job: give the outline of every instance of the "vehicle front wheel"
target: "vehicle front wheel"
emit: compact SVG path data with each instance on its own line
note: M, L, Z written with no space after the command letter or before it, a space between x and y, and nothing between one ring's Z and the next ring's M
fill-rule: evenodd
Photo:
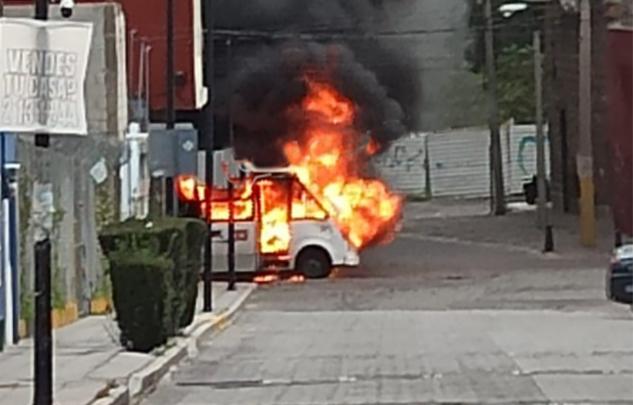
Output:
M299 255L296 261L295 270L310 279L319 279L328 277L332 271L330 258L327 253L323 250L319 248L305 248Z

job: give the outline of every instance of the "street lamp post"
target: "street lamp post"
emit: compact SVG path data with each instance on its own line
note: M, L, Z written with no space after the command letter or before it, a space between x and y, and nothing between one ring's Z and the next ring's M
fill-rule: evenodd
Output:
M539 227L543 230L545 239L543 251L546 253L554 250L553 232L550 220L549 209L547 199L546 167L545 154L545 140L543 110L543 60L541 48L541 33L537 30L533 34L535 90L535 111L537 135L536 137L537 153L537 220Z
M546 226L546 207L547 203L546 188L545 157L545 141L543 117L542 76L542 60L540 31L536 30L533 35L534 69L535 91L535 111L536 125L537 165L537 214L538 224L541 228Z
M496 70L495 65L492 11L491 0L485 0L484 9L486 23L485 36L485 47L487 79L487 89L489 106L489 115L488 120L491 138L490 151L493 199L493 211L494 215L503 215L506 213L503 168L501 141L499 125L499 119L497 93Z
M553 251L553 238L548 209L547 196L547 188L545 154L545 141L543 107L543 57L541 49L541 32L537 29L533 34L534 81L535 85L535 109L536 131L537 167L537 226L543 230L545 237L544 252L549 252ZM528 4L523 2L518 3L508 3L501 6L499 10L506 18L511 16L516 12L523 11L528 8Z
M34 246L35 270L35 292L34 359L34 384L33 401L34 405L50 405L53 401L53 347L51 315L51 241L47 231L43 231ZM35 20L48 21L49 9L48 0L35 0ZM49 148L50 136L46 133L35 135L35 147ZM39 164L46 165L48 157L44 154Z

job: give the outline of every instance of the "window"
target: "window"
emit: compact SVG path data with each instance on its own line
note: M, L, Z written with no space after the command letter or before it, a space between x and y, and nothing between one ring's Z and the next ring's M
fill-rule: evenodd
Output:
M292 212L291 216L293 220L322 220L327 218L327 213L313 196L305 188L302 184L297 181L294 181L292 189Z

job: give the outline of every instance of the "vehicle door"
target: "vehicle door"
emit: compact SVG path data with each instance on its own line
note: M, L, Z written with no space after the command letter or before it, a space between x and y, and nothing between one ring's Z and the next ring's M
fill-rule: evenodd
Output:
M257 270L259 262L258 258L257 239L258 226L254 213L254 206L253 197L246 199L236 199L233 204L234 210L235 270L238 272L252 272ZM212 239L213 267L214 271L223 272L228 271L228 248L229 236L228 216L229 203L225 199L224 201L214 201L212 208Z
M336 224L330 217L319 201L295 178L292 187L291 230L293 237L291 249L292 256L295 257L305 246L319 246L326 250L330 256L332 263L341 263L344 261L347 244Z

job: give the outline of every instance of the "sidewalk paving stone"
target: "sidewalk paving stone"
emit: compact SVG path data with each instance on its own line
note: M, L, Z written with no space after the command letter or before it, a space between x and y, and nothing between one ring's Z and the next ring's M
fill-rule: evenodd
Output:
M520 203L509 204L507 214L503 216L491 216L485 200L471 200L439 199L425 202L408 203L405 209L406 226L404 231L409 233L414 232L419 235L431 238L445 238L469 243L503 247L510 249L527 249L537 253L543 251L545 238L543 230L537 227L535 207ZM583 263L587 266L600 267L606 266L607 260L614 243L614 236L611 217L607 209L602 207L597 210L596 231L596 246L591 248L580 245L579 228L579 218L575 215L550 211L550 216L553 229L554 251L552 258L562 258L576 260Z
M168 350L159 355L127 352L118 344L118 330L115 319L111 316L89 316L53 332L54 348L54 403L62 405L85 405L95 403L98 395L107 395L108 388L113 386L126 387L133 375L151 367L158 368L154 364L162 357L167 356ZM0 405L16 405L32 403L33 387L32 381L33 339L25 339L16 346L6 348L0 355ZM199 297L196 310L197 314L192 325L185 330L185 336L174 339L176 344L182 344L196 333L200 334L216 322L221 322L227 312L235 311L253 289L253 284L239 284L237 291L227 292L226 283L215 283L213 291L214 297L214 313L203 315L201 293ZM160 370L156 375L159 379L168 370ZM101 399L98 404L117 403Z

